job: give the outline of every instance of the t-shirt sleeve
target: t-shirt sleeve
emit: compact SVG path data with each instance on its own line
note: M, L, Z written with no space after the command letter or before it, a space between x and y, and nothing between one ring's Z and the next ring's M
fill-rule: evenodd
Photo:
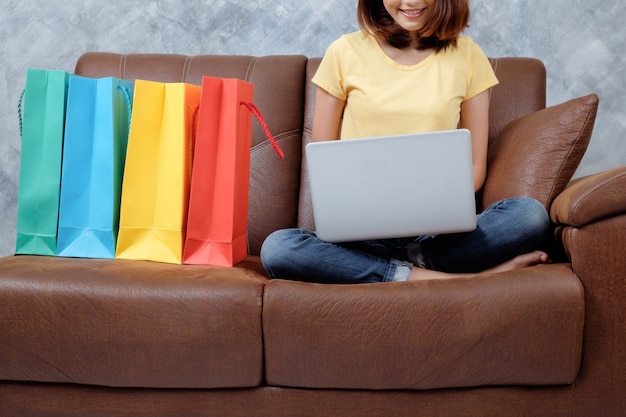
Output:
M347 94L344 88L343 77L343 71L341 61L342 51L345 51L344 40L340 37L328 47L316 72L312 79L312 82L338 99L343 100L347 100Z
M466 98L465 96L463 101L470 99L491 88L499 83L492 66L486 55L479 45L471 41L469 51L469 59L471 70L468 80L468 86Z

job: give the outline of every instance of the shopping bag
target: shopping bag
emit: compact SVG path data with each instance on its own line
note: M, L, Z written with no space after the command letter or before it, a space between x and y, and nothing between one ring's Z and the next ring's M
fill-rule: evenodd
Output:
M116 253L117 258L155 261L181 264L187 215L191 171L193 138L200 99L201 87L184 83L165 83L137 80L135 84L132 116L122 189L119 232Z
M224 79L205 76L202 81L202 95L199 113L190 196L186 238L183 256L183 264L204 264L222 266L232 266L247 257L247 234L251 133L251 114L261 117L253 101L253 84L237 79ZM264 123L260 118L266 132L277 152L282 156L282 152Z
M54 256L56 251L62 152L67 91L68 73L64 71L54 71L34 69L27 69L25 88L18 107L22 143L21 150L17 209L16 248L15 253Z
M119 210L122 179L129 128L133 82L114 78L94 79L71 75L69 81L63 154L57 247L57 256L93 258L114 258L119 221Z

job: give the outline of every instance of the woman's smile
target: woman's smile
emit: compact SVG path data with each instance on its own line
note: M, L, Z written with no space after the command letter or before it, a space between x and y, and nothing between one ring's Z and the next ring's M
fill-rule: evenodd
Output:
M416 19L421 17L425 14L426 10L426 8L421 8L423 9L399 9L400 12L405 16L410 19Z

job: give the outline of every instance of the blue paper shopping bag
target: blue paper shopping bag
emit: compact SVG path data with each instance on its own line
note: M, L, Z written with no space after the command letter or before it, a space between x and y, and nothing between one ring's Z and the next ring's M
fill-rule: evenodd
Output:
M61 176L61 163L65 117L68 73L64 71L54 71L35 69L28 69L26 75L26 85L18 109L20 119L21 149L17 212L16 254L28 254L53 256L56 252L59 203L59 191Z
M114 258L119 224L119 211L122 179L127 146L133 89L133 83L116 78L93 79L72 75L69 82L60 200L57 255L67 257L100 258Z

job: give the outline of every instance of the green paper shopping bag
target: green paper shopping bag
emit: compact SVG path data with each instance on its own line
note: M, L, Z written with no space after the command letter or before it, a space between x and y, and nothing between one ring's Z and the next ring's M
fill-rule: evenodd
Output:
M17 212L17 225L16 254L55 255L56 251L63 139L68 79L69 75L66 71L53 71L34 69L28 69L26 75L26 84L19 108L21 137L22 141L21 149Z
M95 79L71 75L69 80L62 170L57 249L57 256L92 258L114 258L119 224L119 211L122 179L127 145L131 108L133 82L110 77Z
M201 87L184 83L165 83L137 80L135 84L131 124L122 190L119 231L116 252L116 258L143 260L181 264L183 250L189 193L195 124L200 98Z

